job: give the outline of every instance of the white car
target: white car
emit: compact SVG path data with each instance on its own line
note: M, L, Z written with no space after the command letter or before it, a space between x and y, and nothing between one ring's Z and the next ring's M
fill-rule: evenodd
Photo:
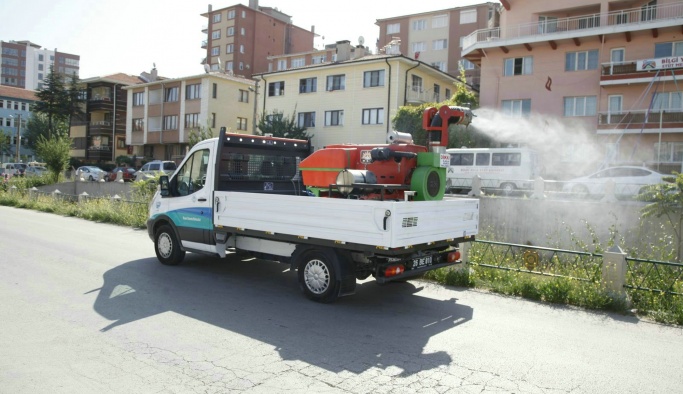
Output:
M106 172L100 168L95 166L81 166L76 171L76 179L79 180L81 179L89 181L98 181L105 178Z
M614 194L622 196L634 196L642 192L646 186L656 184L665 183L664 178L671 176L662 174L644 167L632 166L618 166L601 170L586 176L575 178L565 182L563 186L563 191L573 193L579 196L583 197L591 195L600 195L605 193L605 187L608 181L612 180L615 184Z
M28 176L41 176L47 173L48 171L46 167L40 166L28 166L25 171L25 175Z

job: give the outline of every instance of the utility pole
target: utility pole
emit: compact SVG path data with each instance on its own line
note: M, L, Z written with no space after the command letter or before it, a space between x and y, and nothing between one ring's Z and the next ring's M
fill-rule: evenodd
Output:
M16 143L16 163L20 162L20 155L21 135L21 114L17 114L18 118L17 133L17 137L15 141Z

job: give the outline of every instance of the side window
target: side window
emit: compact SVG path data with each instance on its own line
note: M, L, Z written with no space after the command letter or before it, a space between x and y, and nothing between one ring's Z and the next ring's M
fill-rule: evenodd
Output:
M479 166L488 166L490 162L490 153L477 153L476 158L476 165Z
M209 149L194 152L192 156L188 161L187 160L178 172L176 187L176 195L185 196L192 194L202 189L205 184L209 158Z

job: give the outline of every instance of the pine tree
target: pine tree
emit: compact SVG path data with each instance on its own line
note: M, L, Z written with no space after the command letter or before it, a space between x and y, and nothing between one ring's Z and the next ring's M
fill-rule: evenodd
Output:
M69 96L60 74L54 72L54 66L51 64L49 73L45 81L45 87L37 91L36 95L39 100L34 104L33 111L45 115L48 121L48 135L52 135L56 123L60 121L68 121L69 115Z
M293 113L291 117L286 117L282 111L274 110L271 115L262 114L258 124L258 127L262 134L271 134L275 137L297 139L301 139L305 140L309 138L306 132L306 128L298 126L297 122L296 109Z

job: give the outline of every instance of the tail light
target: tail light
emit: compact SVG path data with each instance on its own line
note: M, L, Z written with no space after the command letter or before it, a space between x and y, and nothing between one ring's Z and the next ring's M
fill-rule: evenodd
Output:
M450 262L455 262L459 260L461 256L460 252L458 251L452 251L454 252L450 252L447 256L447 261Z
M398 264L396 265L392 265L385 268L384 275L386 277L396 276L401 274L403 273L405 269L403 265Z

